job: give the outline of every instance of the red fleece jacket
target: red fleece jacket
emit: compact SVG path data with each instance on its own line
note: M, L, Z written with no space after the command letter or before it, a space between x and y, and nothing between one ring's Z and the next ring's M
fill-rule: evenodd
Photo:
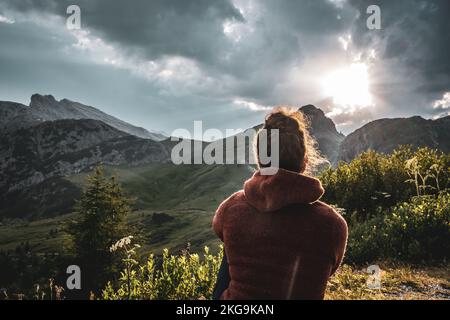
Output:
M232 195L220 205L213 220L213 229L223 242L228 259L231 282L228 288L222 295L222 299L323 299L328 278L336 271L342 261L347 241L347 226L345 220L329 206L317 200L323 195L324 191L319 180L289 171L280 169L277 174L270 176L261 175L259 171L254 174L252 178L245 182L244 189Z

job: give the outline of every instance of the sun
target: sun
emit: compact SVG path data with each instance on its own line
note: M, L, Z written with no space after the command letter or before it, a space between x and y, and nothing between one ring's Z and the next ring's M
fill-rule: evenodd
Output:
M363 107L373 105L372 97L370 91L370 87L368 71L366 64L362 63L354 63L349 66L335 71L328 75L323 80L323 87L327 97L332 97L334 103L338 105L350 108Z

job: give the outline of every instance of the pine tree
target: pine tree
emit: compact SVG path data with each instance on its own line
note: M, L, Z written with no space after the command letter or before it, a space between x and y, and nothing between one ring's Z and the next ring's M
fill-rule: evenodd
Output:
M126 197L121 187L117 182L115 176L109 178L105 176L104 170L102 166L98 166L91 175L87 178L85 190L82 195L76 206L76 212L79 219L71 226L69 231L72 235L73 241L73 250L77 260L80 264L82 275L84 290L92 290L97 293L117 270L118 264L117 260L109 251L110 246L118 240L128 235L129 229L127 225L127 217L131 210L131 200Z

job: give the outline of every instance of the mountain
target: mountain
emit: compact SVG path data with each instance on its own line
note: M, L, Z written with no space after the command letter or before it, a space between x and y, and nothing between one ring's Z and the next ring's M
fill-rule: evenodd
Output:
M105 113L93 107L65 99L58 101L51 95L46 95L32 94L29 107L24 105L12 102L0 101L0 114L2 118L0 121L0 128L13 128L29 126L45 121L50 121L66 119L91 119L101 121L119 130L138 137L158 141L166 139L164 135L154 132L150 132L143 128L137 127L130 124Z
M8 130L12 131L16 129L30 126L38 123L39 119L31 112L28 107L22 104L13 102L5 101L0 101L0 131Z
M163 143L149 139L143 139L118 130L101 121L89 119L67 119L41 122L32 126L3 131L0 140L0 216L8 214L11 205L22 204L28 200L31 204L30 194L38 198L41 203L45 202L52 206L50 199L55 199L54 194L62 194L61 186L59 178L72 175L83 171L90 170L99 163L116 166L123 165L130 167L153 163L166 163L170 161L170 152L167 146ZM65 189L72 190L64 182ZM19 215L27 214L23 212Z
M310 125L310 132L312 136L317 140L318 147L321 152L332 164L336 163L338 156L339 147L345 136L337 131L334 123L331 119L326 116L322 110L312 105L307 105L298 109L309 119Z
M202 148L217 146L224 149L225 157L227 142L234 140L235 165L224 166L224 170L209 171L210 165L175 165L171 163L171 152L177 142L169 140L148 139L150 133L106 114L97 109L64 99L58 102L52 96L32 95L30 106L12 102L0 102L0 217L41 217L68 212L81 191L82 182L73 182L73 177L86 174L99 162L118 169L129 178L128 187L143 177L136 173L142 168L148 168L144 191L134 187L133 193L145 198L146 204L163 209L171 203L176 203L197 205L199 199L213 207L221 200L219 191L228 186L227 192L239 187L252 169L247 165L250 158L249 146L253 143L255 130L249 130L231 137L210 143L202 142ZM382 119L368 124L346 137L337 131L334 123L318 108L308 104L299 109L309 121L311 134L316 140L321 153L335 165L338 159L347 161L352 159L362 152L371 149L382 152L389 152L401 144L436 147L446 152L450 149L450 117L434 120L427 120L417 117L406 119ZM191 179L197 180L208 175L208 188L193 185ZM245 138L245 151L236 142ZM246 158L236 161L239 152ZM250 129L260 129L262 124ZM146 195L150 189L152 194Z
M344 161L350 161L356 157L361 153L368 150L373 150L378 152L387 153L391 152L400 145L410 145L414 147L429 147L438 149L444 152L450 152L450 116L434 120L427 120L418 116L408 118L384 119L376 120L367 124L348 135L340 145L338 159Z
M47 121L28 128L22 128L12 132L5 132L0 139L0 190L6 192L32 185L54 176L61 176L75 173L83 170L99 162L118 165L125 164L132 166L142 163L157 162L165 162L169 160L169 154L163 144L152 140L139 138L118 130L98 120L81 119L79 120L65 120Z

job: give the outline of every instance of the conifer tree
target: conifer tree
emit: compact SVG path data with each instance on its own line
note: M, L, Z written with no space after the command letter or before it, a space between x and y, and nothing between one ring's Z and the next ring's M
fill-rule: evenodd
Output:
M73 250L77 260L79 261L82 272L82 282L84 286L83 290L90 290L98 292L117 270L118 266L115 256L111 254L109 250L110 246L118 240L128 235L129 229L127 225L127 217L131 210L131 200L126 197L121 187L117 182L115 176L110 177L106 177L102 166L98 166L91 175L87 177L85 189L81 197L76 206L76 212L78 219L70 228L69 232L71 233L73 241Z

